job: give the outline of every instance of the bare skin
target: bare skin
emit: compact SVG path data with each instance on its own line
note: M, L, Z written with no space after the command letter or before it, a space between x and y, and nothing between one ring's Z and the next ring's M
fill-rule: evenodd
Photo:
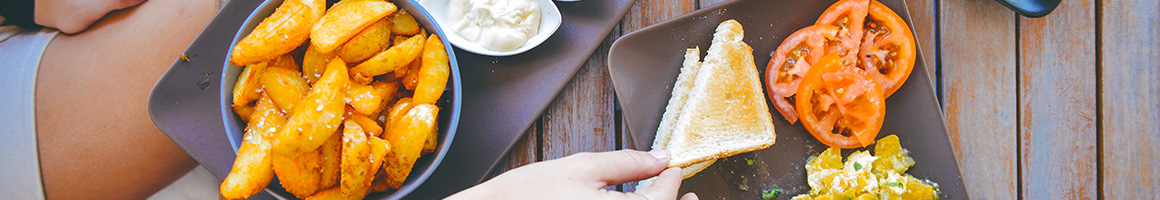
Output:
M215 1L209 0L190 1L184 0L151 0L137 6L111 12L79 34L57 36L45 50L38 73L36 93L36 120L41 169L46 196L50 199L144 199L171 183L198 164L155 127L147 113L147 100L152 87L162 74L198 34L216 12ZM65 28L75 31L76 26Z

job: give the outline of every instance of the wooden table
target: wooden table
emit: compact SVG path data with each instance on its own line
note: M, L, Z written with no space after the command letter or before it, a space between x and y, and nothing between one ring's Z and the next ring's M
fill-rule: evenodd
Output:
M1047 17L1031 19L1019 16L993 0L914 0L908 5L921 49L936 70L930 72L935 77L949 132L969 195L976 199L1160 199L1160 38L1160 7L1156 0L1067 0ZM629 143L606 65L608 48L619 36L722 1L718 0L639 0L620 24L596 51L512 150L496 173L532 162L552 159L587 151L607 151L625 148ZM631 191L631 186L623 185L616 188Z

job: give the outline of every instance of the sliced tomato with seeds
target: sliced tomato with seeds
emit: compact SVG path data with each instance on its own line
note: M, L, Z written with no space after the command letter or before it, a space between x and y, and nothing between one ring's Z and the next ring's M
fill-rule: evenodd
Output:
M829 146L841 148L853 148L864 147L874 143L874 139L880 130L884 119L885 105L881 86L863 70L850 66L843 66L836 54L829 54L818 60L802 80L796 96L796 109L804 127L819 141Z
M877 1L873 1L869 8L869 13L864 25L864 37L859 52L859 58L857 66L868 72L883 88L885 97L888 97L900 88L912 71L915 60L916 48L913 35L910 29L902 18L889 8Z
M837 26L841 28L838 34L838 39L827 43L828 48L826 53L838 53L842 59L842 63L846 65L855 65L859 49L864 33L863 27L868 11L869 4L873 0L842 0L830 6L818 19L816 24L823 24Z
M811 65L823 56L825 50L823 46L827 41L834 40L839 29L838 27L829 25L813 25L801 29L793 33L784 40L775 51L766 68L765 78L768 95L772 100L777 111L791 124L796 123L797 117L794 109L793 96L797 91L800 80L808 71Z

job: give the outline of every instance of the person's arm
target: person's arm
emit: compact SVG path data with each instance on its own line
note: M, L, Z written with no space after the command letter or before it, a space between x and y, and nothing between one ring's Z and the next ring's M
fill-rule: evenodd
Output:
M118 10L134 6L140 4L146 0L35 0L34 12L33 12L35 23L47 27L57 29L66 34L75 34L85 30L95 22L103 17L111 11Z
M58 35L47 46L42 57L36 82L36 127L41 170L45 192L48 199L144 199L165 187L197 165L192 159L154 125L148 114L148 98L152 87L216 13L217 9L213 0L150 0L138 6L111 12L86 31L73 35ZM189 56L195 60L201 57Z
M647 152L631 150L619 150L621 151L594 153L581 153L554 160L535 163L508 171L488 181L448 197L447 200L470 199L613 199L638 200L669 200L676 199L678 190L682 180L680 168L665 168L671 158L666 150ZM657 175L653 184L630 193L603 190L602 187L646 179ZM684 200L698 200L695 194L689 193L680 198Z

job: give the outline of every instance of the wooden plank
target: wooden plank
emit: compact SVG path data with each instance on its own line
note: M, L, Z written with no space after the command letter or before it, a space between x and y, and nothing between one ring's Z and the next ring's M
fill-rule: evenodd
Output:
M621 25L624 35L656 23L662 22L677 16L694 11L697 5L694 0L639 0L631 8L622 21Z
M959 162L960 170L970 197L978 199L1015 199L1017 195L1016 91L1015 14L996 2L989 0L964 0L960 1L944 1L939 3L939 25L941 45L942 76L944 108L949 134Z
M516 141L515 145L501 161L499 166L495 167L489 175L487 179L489 179L502 173L534 162L539 161L538 150L539 152L539 142L542 131L540 131L540 124L537 122L532 124L530 128L525 132L523 137Z
M1096 124L1097 116L1096 103L1095 14L1095 0L1065 1L1048 16L1032 19L1020 18L1019 56L1020 124L1022 199L1097 199Z
M1099 9L1102 14L1100 24L1102 31L1100 35L1101 94L1102 154L1102 197L1109 199L1160 199L1160 172L1157 168L1160 164L1160 102L1160 39L1160 2L1153 0L1117 0L1115 1L1102 1Z
M936 0L907 0L908 11L911 17L911 23L912 30L916 36L916 41L918 45L927 66L929 77L932 77L933 81L938 81L937 74L939 67L937 63L938 58L937 45L937 37L938 9Z
M613 89L606 65L606 61L609 47L618 35L610 34L595 51L568 84L549 106L541 118L543 126L542 159L547 160L558 158L581 152L599 152L616 150L616 135L613 109Z
M730 0L699 0L699 5L698 9L705 8L721 3L729 1L732 1Z

